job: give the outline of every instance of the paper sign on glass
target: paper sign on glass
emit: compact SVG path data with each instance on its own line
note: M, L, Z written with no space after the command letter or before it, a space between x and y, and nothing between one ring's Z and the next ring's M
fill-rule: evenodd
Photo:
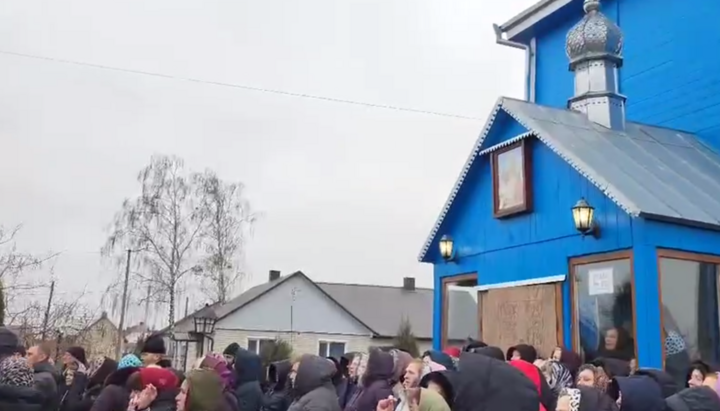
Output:
M590 296L609 294L614 294L613 268L602 268L604 269L589 270L589 281L588 292Z

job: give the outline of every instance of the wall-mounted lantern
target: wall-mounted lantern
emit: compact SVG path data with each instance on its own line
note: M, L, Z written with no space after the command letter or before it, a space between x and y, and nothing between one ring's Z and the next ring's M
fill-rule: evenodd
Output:
M451 261L454 257L454 243L452 238L448 235L443 235L440 240L439 243L440 254L445 261Z
M590 235L598 239L600 232L599 227L594 220L594 208L582 197L572 208L572 213L575 227L583 236Z

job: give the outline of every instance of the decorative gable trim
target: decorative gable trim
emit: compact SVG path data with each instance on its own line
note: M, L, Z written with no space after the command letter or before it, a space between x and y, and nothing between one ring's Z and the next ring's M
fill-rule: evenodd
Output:
M463 184L475 160L480 157L533 135L537 138L581 175L597 188L620 208L632 217L638 217L641 213L640 209L607 182L594 170L576 156L561 150L555 145L551 137L545 135L538 130L534 130L521 116L504 106L505 101L512 100L500 97L489 117L467 160L456 182L418 256L418 261L423 261ZM481 151L480 149L501 109L528 131L528 132Z

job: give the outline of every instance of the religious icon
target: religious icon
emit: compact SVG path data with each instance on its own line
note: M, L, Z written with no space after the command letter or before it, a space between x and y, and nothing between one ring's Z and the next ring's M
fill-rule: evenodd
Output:
M493 160L493 177L495 189L495 194L494 203L496 216L504 216L529 210L527 185L526 155L525 144L522 142L504 150L494 153Z

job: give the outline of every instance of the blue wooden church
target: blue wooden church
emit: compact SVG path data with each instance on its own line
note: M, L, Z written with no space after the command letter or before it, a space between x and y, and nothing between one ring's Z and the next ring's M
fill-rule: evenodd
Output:
M524 49L527 54L527 99L499 97L422 249L418 260L434 265L434 346L458 345L469 336L505 348L521 342L534 344L546 357L558 346L571 347L589 360L604 355L637 362L641 367L672 368L680 375L693 359L720 360L720 334L718 268L720 264L720 75L720 31L707 22L720 20L718 0L543 0L495 29L499 44Z

